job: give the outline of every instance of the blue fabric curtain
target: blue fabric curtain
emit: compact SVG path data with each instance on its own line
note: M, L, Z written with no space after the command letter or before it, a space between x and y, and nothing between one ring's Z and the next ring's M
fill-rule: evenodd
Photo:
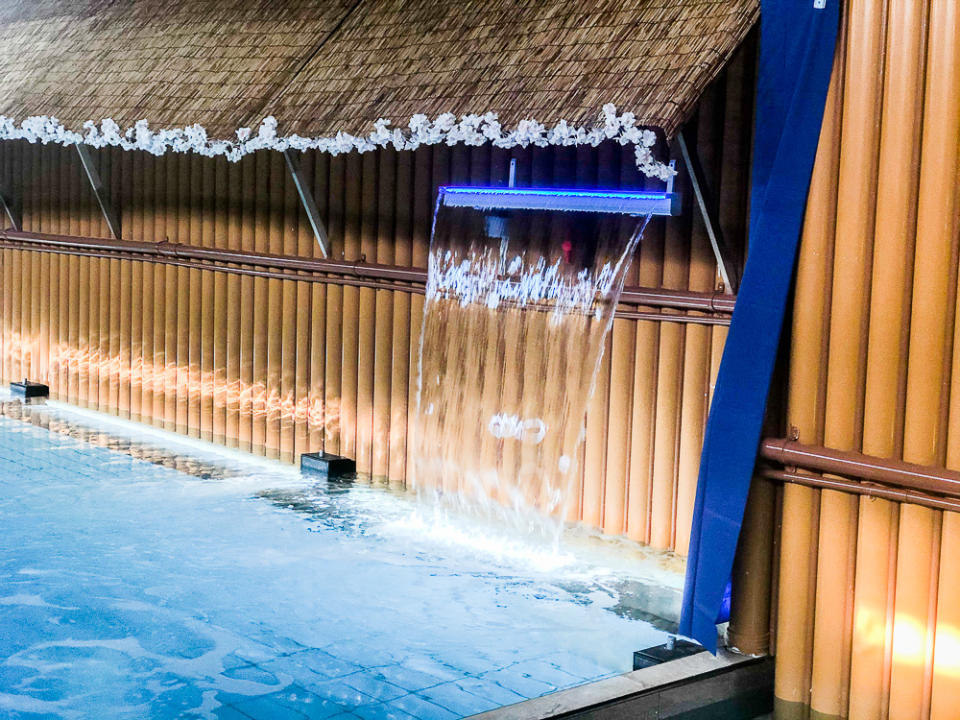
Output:
M839 21L840 0L826 0L823 8L814 0L762 0L760 47L752 176L749 253L719 372L705 436L692 529L679 633L693 638L715 653L717 642L716 623L730 575L759 442L769 388L791 283L834 54Z

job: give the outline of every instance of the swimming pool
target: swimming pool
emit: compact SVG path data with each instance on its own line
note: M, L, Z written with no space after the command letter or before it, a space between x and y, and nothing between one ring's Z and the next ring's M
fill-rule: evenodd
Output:
M6 404L0 430L0 718L410 718L457 718L629 670L632 651L662 642L666 633L640 614L629 589L663 586L668 595L678 589L677 570L668 557L646 564L659 579L650 585L627 571L644 551L586 534L565 537L559 551L472 521L444 518L407 495L362 485L319 484L291 469L62 408L23 408Z

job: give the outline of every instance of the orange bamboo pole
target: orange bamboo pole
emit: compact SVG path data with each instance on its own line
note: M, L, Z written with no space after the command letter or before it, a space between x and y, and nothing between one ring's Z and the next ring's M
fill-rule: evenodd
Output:
M357 422L360 322L360 297L358 288L344 287L343 292L342 329L342 355L340 397L340 454L357 459ZM344 186L344 259L358 260L361 252L362 177L362 158L352 153L346 159ZM363 472L363 466L358 463L358 470Z
M211 396L211 438L214 443L223 444L227 443L228 369L231 359L227 354L229 317L238 313L238 304L230 304L228 295L229 277L223 273L209 273L213 276L213 306L211 316L213 341L211 349L212 357L207 365L209 392ZM228 172L229 161L221 157L213 161L213 217L212 226L213 234L208 240L209 246L214 247L221 243L228 243L229 225L231 219L230 192L237 189L229 185Z
M417 267L426 267L428 263L430 218L433 212L436 187L444 182L449 171L446 150L440 146L422 148L414 154L414 177L413 218L411 250L411 264ZM410 344L408 384L408 416L404 481L409 488L414 475L413 471L415 438L417 430L417 403L420 379L420 353L424 300L423 296L415 295L410 298Z
M215 281L222 273L196 271L199 281L199 297L191 304L199 310L199 348L194 345L191 349L191 354L199 349L199 363L191 361L194 374L191 386L195 399L195 405L191 407L198 416L199 438L212 442L214 434L214 400L217 389L214 360L216 295L215 290ZM198 158L200 181L200 186L192 190L195 208L199 206L200 220L198 229L191 222L191 235L205 247L215 247L217 230L216 179L216 170L219 159ZM196 210L192 217L196 218Z
M49 384L50 320L50 258L40 255L34 259L32 291L38 295L32 307L32 320L36 334L36 349L35 376L42 382ZM47 147L40 146L39 151L39 211L41 228L50 228L52 224L50 209L51 195L50 177L51 173L50 154Z
M680 412L679 411L682 394L684 328L674 324L661 324L659 344L660 354L658 370L654 450L654 464L650 511L650 543L653 547L664 549L671 547L674 541L675 495L676 491ZM683 217L668 219L664 246L663 287L677 289L683 288L688 280L689 210Z
M581 509L581 518L584 523L596 527L602 527L604 515L605 486L608 480L608 439L612 357L616 337L617 362L621 372L625 363L623 357L627 339L624 335L629 331L630 322L622 320L614 325L613 333L604 338L605 344L587 410ZM613 186L620 179L615 175L616 167L614 158L598 166L596 155L585 148L579 148L575 151L576 185L580 187L600 186L605 187ZM625 472L625 459L621 454L613 469L616 475L613 485L620 485ZM554 183L558 186L566 184L563 173L555 171ZM555 156L562 157L569 154L569 149L558 149ZM622 514L622 509L613 507L610 514ZM586 368L585 373L589 379L592 368ZM610 153L605 147L604 153Z
M68 366L65 362L69 319L68 297L69 277L69 263L67 258L61 258L57 261L51 261L51 280L54 296L50 302L55 303L56 321L56 333L51 340L54 355L52 359L54 372L56 379L56 389L51 388L51 397L66 402L69 382ZM69 185L68 166L61 148L55 155L55 165L51 179L53 189L52 210L57 216L56 225L59 232L69 232L69 205L67 197Z
M878 128L875 119L880 111L880 85L884 18L881 4L861 1L848 4L849 21L839 177L827 385L827 408L824 445L843 450L857 450L862 442L864 383L872 239L875 211ZM811 708L828 715L845 714L849 698L850 656L853 631L853 591L858 505L857 498L826 489L821 496L821 508L812 694Z
M322 398L322 384L323 376L322 355L313 346L315 336L320 343L324 305L319 304L320 292L315 302L311 283L297 282L296 287L295 389L294 463L298 462L301 453L322 450L322 436L318 433L316 438L318 442L314 446L311 439L311 414L314 410L314 401ZM315 165L316 153L301 153L300 160L304 174L311 182L310 187L321 217L325 217L327 178L318 186L317 171ZM297 215L297 233L296 240L297 254L303 257L313 257L316 242L309 225L301 211L298 200L294 195L295 211ZM312 331L316 321L317 335Z
M188 268L185 272L186 282L186 292L179 292L179 301L187 303L185 308L178 307L178 379L181 384L180 392L182 397L178 401L178 425L183 427L182 432L192 437L200 437L201 423L201 407L200 378L202 358L202 328L203 304L201 271ZM181 237L193 244L202 244L205 189L203 183L202 156L184 155L187 168L180 178L184 184L181 188Z
M328 288L320 283L309 284L308 299L311 310L310 322L306 330L309 334L309 354L302 364L308 371L308 404L305 419L306 442L304 449L311 452L324 450L324 428L327 415L325 382L327 374L326 365L327 314ZM329 240L330 216L329 204L331 188L330 159L327 154L311 153L304 157L311 162L312 174L306 175L314 179L313 192L320 216L325 220ZM318 258L322 254L319 246L309 229L301 221L301 235L307 238L304 242L309 243L309 252L305 251L305 256ZM301 365L298 360L298 373Z
M144 406L145 382L148 328L152 337L152 270L140 262L132 262L130 273L130 353L129 418L137 422L145 421L142 414ZM152 199L148 193L152 191L152 182L148 186L147 177L153 168L146 163L146 152L132 152L130 175L130 202L131 206L130 237L146 240L152 239L152 226L149 215L152 211L147 205L152 203Z
M110 299L112 279L112 260L98 259L96 262L99 284L91 288L91 292L96 292L98 300L97 315L91 322L95 340L97 363L97 380L95 409L105 412L111 412L110 401L110 376L112 366L110 352ZM110 162L109 149L100 149L94 157L94 161L99 167L101 177L104 183L104 192L109 194L110 180ZM97 203L92 206L96 220L97 236L107 237L110 233Z
M365 474L373 472L374 385L375 381L375 354L377 323L376 318L376 291L370 288L359 288L359 314L356 375L357 389L356 414L356 458L358 471ZM382 152L364 154L362 158L360 205L358 209L360 217L360 258L375 258L377 254L378 157Z
M651 321L637 321L636 342L633 354L633 398L631 424L630 475L627 502L627 518L626 533L630 539L641 542L649 542L651 498L653 481L654 438L657 402L657 380L659 372L659 324ZM665 222L661 219L653 219L648 226L640 243L637 281L657 287L662 283Z
M264 409L266 418L265 449L267 457L280 458L280 428L281 420L279 409L281 386L283 290L281 280L269 279L267 283L266 343L267 352ZM268 201L267 228L267 252L282 253L284 238L283 217L286 169L281 153L266 153L268 165L268 183L264 199Z
M709 385L710 363L711 328L703 325L691 325L685 328L682 387L680 413L680 427L674 548L681 554L687 555L698 477L700 452L702 448L707 407L707 389ZM710 184L715 188L719 185L719 151L723 129L716 124L722 100L716 96L721 87L715 84L700 103L697 134L697 151L706 175L717 179ZM702 219L699 215L695 215L690 235L690 254L687 287L691 290L714 290L718 271Z
M374 290L375 316L373 355L373 394L371 450L371 474L374 479L385 481L389 480L390 447L392 359L393 361L394 297L404 294L388 290ZM390 148L379 152L379 165L377 171L377 185L376 262L382 264L395 264L395 244L397 161L397 153Z
M228 447L238 447L241 428L241 367L243 356L241 321L245 308L242 298L242 279L230 274L226 279L226 321L225 376L226 393L225 402L225 442ZM243 183L243 161L235 163L227 163L226 214L226 242L229 249L241 250L242 222L244 211L243 203L246 193Z
M342 385L344 288L331 284L326 290L325 352L324 409L323 425L324 429L324 451L335 454L342 454L342 430L343 426L341 394ZM328 229L332 257L342 256L345 251L345 217L346 157L340 156L329 159L330 178L329 182Z
M163 428L174 431L177 425L178 373L177 337L178 319L178 286L181 279L176 268L167 266L165 270L163 282L159 285L164 293L163 369L162 379L163 395ZM179 241L178 193L177 191L180 180L179 164L187 159L170 153L164 157L165 179L164 189L165 197L165 238L172 241Z
M59 342L60 326L59 281L61 258L49 257L43 271L47 278L46 282L48 302L47 310L48 326L47 346L44 355L47 366L47 378L52 399L60 395ZM56 232L60 232L60 163L59 148L52 145L47 148L48 158L48 168L45 174L45 184L49 189L47 204L48 221L46 226Z
M81 353L81 342L84 314L80 310L82 295L81 283L86 271L86 266L82 258L70 257L69 262L69 344L68 351L71 356L71 363L69 396L70 402L82 406L86 397L86 368ZM81 177L82 170L74 153L68 156L67 163L70 167L69 180L69 193L70 231L79 233L81 229L82 190Z
M833 67L808 198L798 261L792 330L787 422L805 442L822 442L825 411L826 355L828 335L826 318L830 316L843 85L843 43L842 39ZM814 620L820 492L790 483L783 490L783 523L780 539L781 550L777 626L783 628L812 628ZM774 692L778 711L786 717L791 713L805 713L811 698L813 632L778 633Z
M282 462L293 463L295 453L295 422L294 409L297 396L297 350L298 308L298 283L291 281L281 281L280 353L279 406L279 457ZM277 228L281 234L282 253L288 254L299 253L299 201L292 179L284 162L281 170L283 174L281 215L283 227Z
M632 431L631 420L634 397L635 350L637 339L637 321L614 319L611 340L610 384L607 415L606 475L604 489L602 529L609 534L622 534L626 527L628 487L632 462L630 455ZM617 148L608 143L597 149L599 171L598 186L608 187L605 183L609 180L612 186L629 187L634 167L624 155L625 148ZM633 260L633 266L628 273L627 280L631 285L639 274L639 249ZM635 220L621 222L621 233L630 233Z
M153 317L152 357L150 377L151 393L148 407L153 407L149 415L154 426L163 427L165 418L165 343L166 309L165 305L167 269L163 266L157 265L151 268L145 268L145 274L151 270L153 274L153 295L151 305ZM153 192L150 198L152 211L151 216L154 228L153 239L160 240L167 237L167 207L166 186L167 164L170 160L169 155L162 158L148 157L145 165L153 171ZM144 397L144 403L148 403L148 398Z
M957 180L958 156L956 139L960 134L960 42L957 35L960 25L957 3L931 0L917 218L916 245L911 311L903 457L904 461L938 465L945 461L947 433L946 413L950 356L957 349L952 346L954 315L957 299ZM934 630L946 627L937 616L937 584L940 574L941 512L905 505L900 511L900 552L896 585L890 718L924 717L931 706L934 680ZM957 689L957 678L947 670L936 673L940 687Z
M267 424L266 395L268 389L267 380L269 308L269 288L267 279L253 278L253 307L254 317L252 329L253 334L252 349L252 394L250 411L252 421L251 444L254 454L266 455ZM257 184L254 199L253 251L268 252L269 242L269 216L270 208L269 187L267 183L270 173L268 151L255 154Z
M900 454L903 408L898 401L906 377L905 358L916 202L920 116L926 3L918 0L890 0L886 44L874 245L864 414L863 453L892 458ZM898 506L894 503L865 497L860 499L854 607L854 629L851 661L850 712L852 717L879 717L886 711L890 698L891 636L895 579L897 571Z
M405 479L409 406L408 402L411 344L420 338L411 336L411 297L409 293L393 292L393 321L391 345L392 353L388 426L389 435L387 442L389 454L387 471L391 485L402 485ZM407 266L412 265L413 233L411 222L414 215L415 191L415 152L400 152L397 156L395 188L396 223L395 228L395 248L394 263Z

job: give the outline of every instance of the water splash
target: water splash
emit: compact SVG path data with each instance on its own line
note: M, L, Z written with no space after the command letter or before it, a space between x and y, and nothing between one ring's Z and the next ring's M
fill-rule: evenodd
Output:
M564 520L578 520L582 469L579 451L584 431L585 413L627 269L647 220L585 213L535 212L488 213L438 206L429 256L429 270L421 338L414 439L413 482L419 493L436 496L438 506L492 516L521 530L557 540Z

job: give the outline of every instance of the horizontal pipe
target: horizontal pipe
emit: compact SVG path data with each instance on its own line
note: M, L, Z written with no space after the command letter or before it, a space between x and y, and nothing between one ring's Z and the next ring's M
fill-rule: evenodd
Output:
M847 476L897 487L960 498L960 473L943 468L907 463L902 461L865 455L859 453L807 445L785 438L767 438L761 442L760 457L787 467L795 467L813 471Z
M155 243L3 231L0 235L0 243L11 249L67 255L159 263L173 266L273 279L315 282L423 294L427 272L421 269L327 260L309 260L287 256L218 250L163 241ZM654 307L684 308L710 311L713 295L706 293L688 293L636 287L629 289L634 303ZM731 319L725 315L699 315L618 309L615 314L618 318L707 325L728 325ZM314 275L293 274L305 271ZM722 309L711 312L726 312Z
M142 260L166 258L188 259L222 263L254 265L292 271L325 273L371 279L380 279L421 284L426 284L427 271L421 268L392 266L331 259L311 259L292 256L217 249L167 242L148 242L23 232L4 229L0 234L0 241L55 247L67 247L115 252L125 252L143 256ZM726 294L627 286L622 292L620 302L625 304L729 314L733 311L735 297Z
M895 502L913 504L940 510L960 512L960 501L942 497L936 497L908 490L867 484L843 478L829 478L816 474L782 471L765 468L759 473L763 478L821 489L825 489L878 498Z

